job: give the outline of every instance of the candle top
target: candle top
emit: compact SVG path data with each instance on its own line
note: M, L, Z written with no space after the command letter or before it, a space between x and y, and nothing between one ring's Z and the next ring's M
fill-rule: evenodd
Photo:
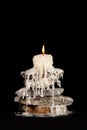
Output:
M33 64L36 68L36 65L39 69L40 66L44 66L43 65L45 62L46 68L51 67L52 67L53 63L53 58L51 54L45 54L45 46L43 44L42 49L42 54L38 54L33 57ZM44 62L43 64L43 60Z
M53 59L52 55L48 54L44 54L44 57L43 54L37 54L39 55L35 55L33 58L33 64L34 66L38 66L38 67L43 65L43 60L45 60L46 66L47 67L49 67L53 65Z

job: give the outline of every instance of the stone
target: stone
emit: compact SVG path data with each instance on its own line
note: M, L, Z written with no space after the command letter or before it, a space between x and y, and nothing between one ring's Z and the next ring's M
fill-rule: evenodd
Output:
M44 114L51 113L51 111L50 107L40 106L36 106L28 105L30 106L23 105L21 108L22 111L27 112L31 114L35 114L33 113L40 114Z

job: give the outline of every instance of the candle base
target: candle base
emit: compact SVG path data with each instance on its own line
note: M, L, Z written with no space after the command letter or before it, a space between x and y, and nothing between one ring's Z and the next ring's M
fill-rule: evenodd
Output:
M20 105L20 111L22 112L21 115L26 116L53 116L66 115L70 113L67 108L67 106L72 104L73 103L73 99L67 96L63 96L61 95L64 91L64 90L61 85L61 81L60 78L63 78L64 71L61 69L60 69L53 67L53 58L51 55L47 55L45 54L44 56L40 54L33 57L33 63L34 67L28 70L21 72L21 74L25 79L24 85L25 87L15 92L16 96L14 100L14 101L19 103Z
M30 98L28 97L24 99L20 99L20 111L23 113L20 115L26 116L26 113L28 117L29 115L36 116L44 116L42 117L47 116L55 116L66 115L71 113L72 112L68 111L67 106L72 104L73 101L72 98L65 96L60 95L58 96L55 95L54 98L54 104L52 104L52 96L40 97L39 96L34 99L33 97Z

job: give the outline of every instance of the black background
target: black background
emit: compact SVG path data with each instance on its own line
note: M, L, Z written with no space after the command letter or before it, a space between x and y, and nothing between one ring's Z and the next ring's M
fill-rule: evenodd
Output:
M61 13L56 14L52 12L48 13L49 14L44 15L44 11L39 17L38 13L30 15L30 13L27 17L27 14L19 10L17 13L12 13L7 19L10 21L5 25L9 28L6 31L5 43L7 43L8 44L3 44L3 52L1 56L3 56L2 67L5 72L2 75L2 81L4 85L3 84L1 95L1 120L9 121L8 122L9 126L12 122L14 126L17 126L17 124L23 124L19 126L20 129L24 123L28 126L29 121L31 125L34 123L36 128L39 124L39 122L42 123L42 126L53 126L52 122L56 125L62 126L62 122L64 126L69 125L77 127L80 126L78 125L82 123L84 124L80 125L85 127L87 125L83 123L86 122L87 116L86 95L86 80L87 82L86 75L87 70L86 61L86 54L87 56L86 43L87 43L86 36L85 16L80 12L78 12L78 9L74 14L73 9L70 13L68 9L68 14L65 12L60 11ZM64 71L64 77L62 81L62 87L64 88L64 92L63 95L66 95L71 97L74 99L74 103L68 108L72 111L79 114L73 114L72 116L68 117L62 117L52 119L28 118L24 118L12 116L12 112L13 113L18 110L18 106L14 101L15 94L14 93L24 85L20 73L22 71L33 67L32 59L34 55L39 54L41 53L42 45L45 44L46 54L50 54L53 56L54 66L54 67L63 69ZM4 54L4 47L6 48L5 55ZM57 128L57 126L56 126L54 127ZM4 91L4 96L3 94Z

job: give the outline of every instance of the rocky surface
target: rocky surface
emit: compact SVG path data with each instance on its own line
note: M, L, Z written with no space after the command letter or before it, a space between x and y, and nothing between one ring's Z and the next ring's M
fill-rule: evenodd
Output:
M51 113L51 111L50 107L40 106L30 106L32 105L28 106L22 105L21 109L22 111L34 114L35 113L42 114Z
M25 91L26 93L26 88L24 87L15 92L16 95L20 98L24 98L26 95ZM64 89L62 88L54 88L54 94L55 96L60 95L64 92ZM45 89L44 92L44 97L48 96L52 96L52 89L47 89L49 90ZM33 97L33 91L31 90L29 90L27 95Z
M31 97L27 97L26 99L20 99L19 103L20 102L22 104L30 105L34 105L47 106L51 106L52 104L52 97L48 97L50 96L46 97L36 97L35 99ZM67 105L67 106L72 104L73 103L73 99L69 97L65 96L55 96L54 99L54 104L57 105ZM16 98L18 98L17 96Z

